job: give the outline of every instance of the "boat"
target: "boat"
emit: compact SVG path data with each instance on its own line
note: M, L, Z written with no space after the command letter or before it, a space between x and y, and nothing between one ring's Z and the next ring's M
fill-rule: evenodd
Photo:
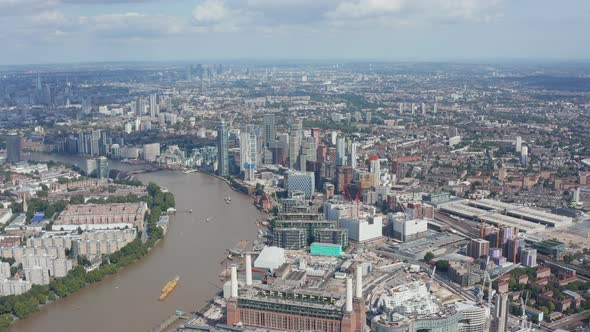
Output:
M208 217L208 219L207 217L205 221L208 223L212 220L212 217Z
M180 278L181 277L177 276L175 278L167 282L164 286L161 291L161 296L160 294L159 300L162 301L175 289Z

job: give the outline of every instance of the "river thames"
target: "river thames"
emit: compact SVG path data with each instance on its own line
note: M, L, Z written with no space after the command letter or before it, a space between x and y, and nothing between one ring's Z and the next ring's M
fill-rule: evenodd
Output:
M112 277L90 286L75 294L44 307L39 312L24 320L15 322L8 332L59 331L82 331L86 332L113 331L146 331L158 325L176 310L195 311L212 298L222 285L218 275L222 268L221 261L226 257L226 249L233 247L238 240L255 240L257 236L256 219L264 218L263 213L254 208L251 198L235 192L223 181L201 173L186 174L169 171L159 171L152 173L141 174L136 177L145 183L152 181L174 193L178 212L172 219L168 234L152 251L135 264L125 268ZM181 278L178 286L164 302L158 300L162 286L177 275ZM28 155L29 159L62 161L71 163L78 162L78 158L44 155ZM132 166L113 162L112 168L129 170ZM228 206L224 201L224 196L232 196L232 203ZM204 222L207 217L213 218L209 223ZM192 214L182 212L192 208Z

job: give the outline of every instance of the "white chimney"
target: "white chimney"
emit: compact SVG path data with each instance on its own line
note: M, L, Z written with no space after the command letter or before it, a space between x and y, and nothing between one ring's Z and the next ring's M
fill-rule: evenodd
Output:
M246 285L248 286L252 286L252 263L251 256L252 255L248 254L245 256L246 274Z
M362 298L362 286L363 288L362 281L362 269L360 265L357 265L356 272L356 280L355 297L358 299Z
M237 267L234 265L232 265L231 268L231 298L237 298L238 296L238 288L237 271Z
M346 277L346 295L345 312L349 313L352 312L353 295L352 284L352 278L348 277L347 279Z

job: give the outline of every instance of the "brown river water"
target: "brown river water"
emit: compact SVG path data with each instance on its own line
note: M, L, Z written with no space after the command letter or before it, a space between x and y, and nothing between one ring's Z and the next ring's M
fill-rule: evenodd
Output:
M15 322L8 332L59 331L82 331L86 332L113 331L147 331L155 327L178 309L188 312L195 311L212 298L222 284L218 275L225 266L220 263L226 256L226 249L231 248L241 239L255 240L257 236L256 220L265 216L253 206L251 198L235 192L223 181L201 173L184 174L180 172L160 171L153 173L140 174L136 177L145 183L152 181L174 193L178 212L171 220L171 224L167 235L153 250L136 263L120 271L115 275L47 306L25 320ZM177 275L181 278L177 287L164 302L158 301L161 289L165 283ZM29 155L28 159L46 160L50 159L76 163L77 158L48 155ZM114 162L112 168L128 170L131 166ZM224 196L232 196L232 202L228 206L224 201ZM213 217L209 223L204 222L207 217ZM193 213L182 212L192 208Z

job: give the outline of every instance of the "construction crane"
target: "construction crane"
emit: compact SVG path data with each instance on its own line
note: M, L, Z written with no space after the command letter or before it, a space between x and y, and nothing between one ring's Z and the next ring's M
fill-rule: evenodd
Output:
M427 285L428 289L429 292L431 289L435 274L436 269L436 265L434 265L434 267L432 271L431 276L429 280Z
M483 279L481 288L479 289L478 296L480 304L482 301L483 303L484 290L486 278L486 276L489 277L489 275L487 271L489 263L490 258L489 254L487 257L486 264L484 268L484 279Z
M523 303L522 295L522 293L520 297L520 301L522 313L521 322L521 329L524 330L525 330L530 327L528 327L528 320L526 314L526 304L528 301L529 292L527 290L526 295L526 297Z

